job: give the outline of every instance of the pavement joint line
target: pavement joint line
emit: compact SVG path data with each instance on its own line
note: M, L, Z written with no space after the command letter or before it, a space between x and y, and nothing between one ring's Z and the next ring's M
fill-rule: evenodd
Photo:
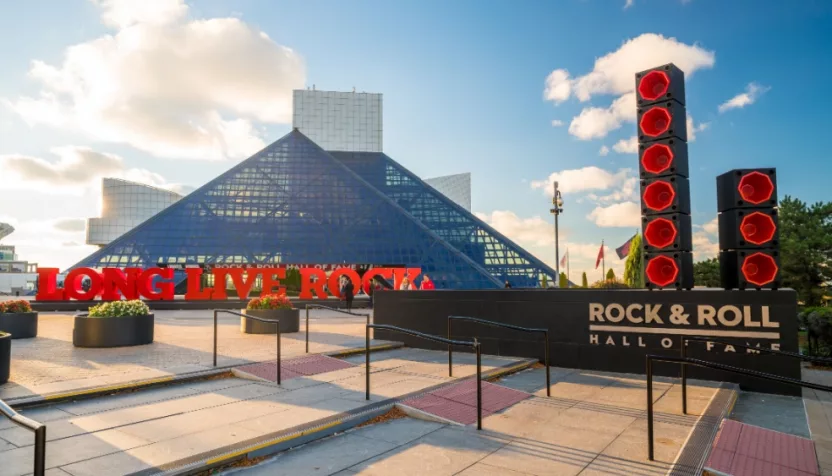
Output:
M476 375L450 381L442 382L429 387L396 397L390 398L348 411L266 435L220 449L206 452L196 456L196 461L193 456L152 468L133 473L134 476L140 476L162 474L170 476L184 476L203 472L215 467L229 464L248 454L273 448L275 450L261 456L271 455L291 449L286 443L308 436L323 435L304 441L304 444L338 433L338 427L345 427L340 431L346 431L371 418L377 414L381 414L408 399L418 397L444 387L459 384L467 380L475 379ZM538 361L528 358L522 365L513 365L508 369L528 368ZM496 372L504 372L505 368L496 368ZM482 379L486 379L489 373L485 373Z

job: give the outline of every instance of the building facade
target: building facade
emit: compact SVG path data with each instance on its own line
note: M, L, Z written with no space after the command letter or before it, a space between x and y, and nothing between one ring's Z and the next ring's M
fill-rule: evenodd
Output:
M382 95L371 93L342 92L309 90L294 90L293 95L293 126L318 145L326 150L365 152L381 152L383 148L383 125Z
M471 213L472 208L471 173L464 173L426 179L425 182L462 207Z
M170 191L142 184L114 178L103 178L102 183L102 216L87 219L86 242L89 245L105 246L182 198L182 196Z

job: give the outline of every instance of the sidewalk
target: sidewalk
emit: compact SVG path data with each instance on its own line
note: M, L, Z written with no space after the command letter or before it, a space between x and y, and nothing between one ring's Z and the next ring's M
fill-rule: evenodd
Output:
M804 388L803 393L805 408L812 439L815 443L815 447L822 476L832 476L832 394ZM823 385L832 386L832 372L825 370L814 370L804 365L802 373L802 378L807 381Z

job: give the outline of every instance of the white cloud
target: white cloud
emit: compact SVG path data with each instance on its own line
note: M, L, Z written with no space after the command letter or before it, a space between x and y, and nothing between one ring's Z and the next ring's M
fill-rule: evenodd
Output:
M623 139L618 141L613 147L616 152L622 154L638 154L638 143L637 136L633 136L628 139Z
M623 8L626 9L627 9L633 6L634 2L634 0L626 0L625 4Z
M559 190L562 194L566 194L591 191L596 190L607 190L625 181L628 176L632 174L632 169L622 169L616 172L611 172L595 166L590 166L579 169L573 169L552 173L546 180L532 181L530 184L532 189L541 189L550 197L553 193L553 181L559 181Z
M719 248L718 242L709 234L700 231L693 233L692 239L694 260L699 261L712 258L718 256Z
M617 203L604 207L600 206L596 207L587 217L599 227L639 227L641 224L640 218L641 214L641 210L638 204L632 201Z
M564 125L564 121L560 120L553 120L552 119L551 124L553 127L561 127Z
M699 132L705 131L710 125L710 122L699 123L698 125L694 125L694 120L691 115L688 115L686 119L687 134L688 138L687 142L690 143L695 141L697 136L695 135Z
M639 199L640 181L633 171L633 174L622 181L616 189L611 194L597 196L592 194L588 197L600 204L606 204L614 202L631 201Z
M545 246L554 244L554 233L553 224L543 219L539 216L535 216L530 218L521 218L511 211L496 210L489 214L479 212L475 213L476 216L490 225L498 231L513 240L523 244L530 245Z
M602 156L606 156L608 155L610 150L609 147L605 146L602 146L599 151L599 155Z
M754 82L747 84L745 92L737 95L722 104L718 106L718 112L723 113L732 109L744 108L749 105L754 104L759 97L771 89L770 87L764 86Z
M675 39L652 33L646 33L627 41L615 51L596 59L593 70L582 76L572 78L567 69L556 69L547 76L544 98L558 104L574 96L581 102L589 101L594 95L612 94L620 96L608 107L586 107L570 124L569 133L582 140L587 140L604 137L611 131L619 128L625 120L632 123L635 119L634 76L636 72L660 65L672 62L686 73L686 78L690 78L697 70L714 67L715 53L695 44L689 45Z
M703 230L707 233L714 235L718 235L718 217L715 217L714 219L708 222L701 226Z
M36 97L21 97L7 103L30 124L45 124L87 134L94 139L128 144L161 157L209 160L245 157L265 146L252 122L288 123L291 115L292 90L305 86L305 68L302 58L290 48L277 44L264 33L236 18L187 20L187 7L183 0L97 0L105 23L117 28L115 33L69 47L60 66L37 60L33 62L29 76L40 84L41 90Z
M6 216L0 216L0 222L8 223L15 227L15 232L3 241L15 245L16 252L21 259L37 263L42 266L57 267L63 269L77 262L97 250L97 247L85 245L85 231L77 226L77 222L83 222L82 218L71 218L51 220L30 220L22 221L14 217ZM65 225L71 222L75 222L67 230Z
M85 220L78 218L69 218L67 219L60 219L54 222L53 227L57 230L67 232L83 232L86 228L86 224Z
M4 179L0 184L0 190L32 190L43 193L56 194L81 194L91 187L98 186L102 177L116 177L171 190L180 193L186 192L191 188L180 184L169 183L160 175L144 169L127 168L122 158L113 154L98 152L86 147L66 146L52 149L58 160L47 160L42 158L16 154L0 155L0 169L4 174Z

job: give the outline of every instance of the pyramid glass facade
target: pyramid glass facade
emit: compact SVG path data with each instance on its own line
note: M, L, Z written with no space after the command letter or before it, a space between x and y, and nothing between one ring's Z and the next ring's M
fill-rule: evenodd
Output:
M545 274L551 283L555 272L435 190L382 153L348 153L326 152L296 129L279 140L187 196L74 266L97 268L152 267L160 264L187 265L357 263L417 266L431 276L438 288L475 289L502 287L506 279L516 287L537 287Z

